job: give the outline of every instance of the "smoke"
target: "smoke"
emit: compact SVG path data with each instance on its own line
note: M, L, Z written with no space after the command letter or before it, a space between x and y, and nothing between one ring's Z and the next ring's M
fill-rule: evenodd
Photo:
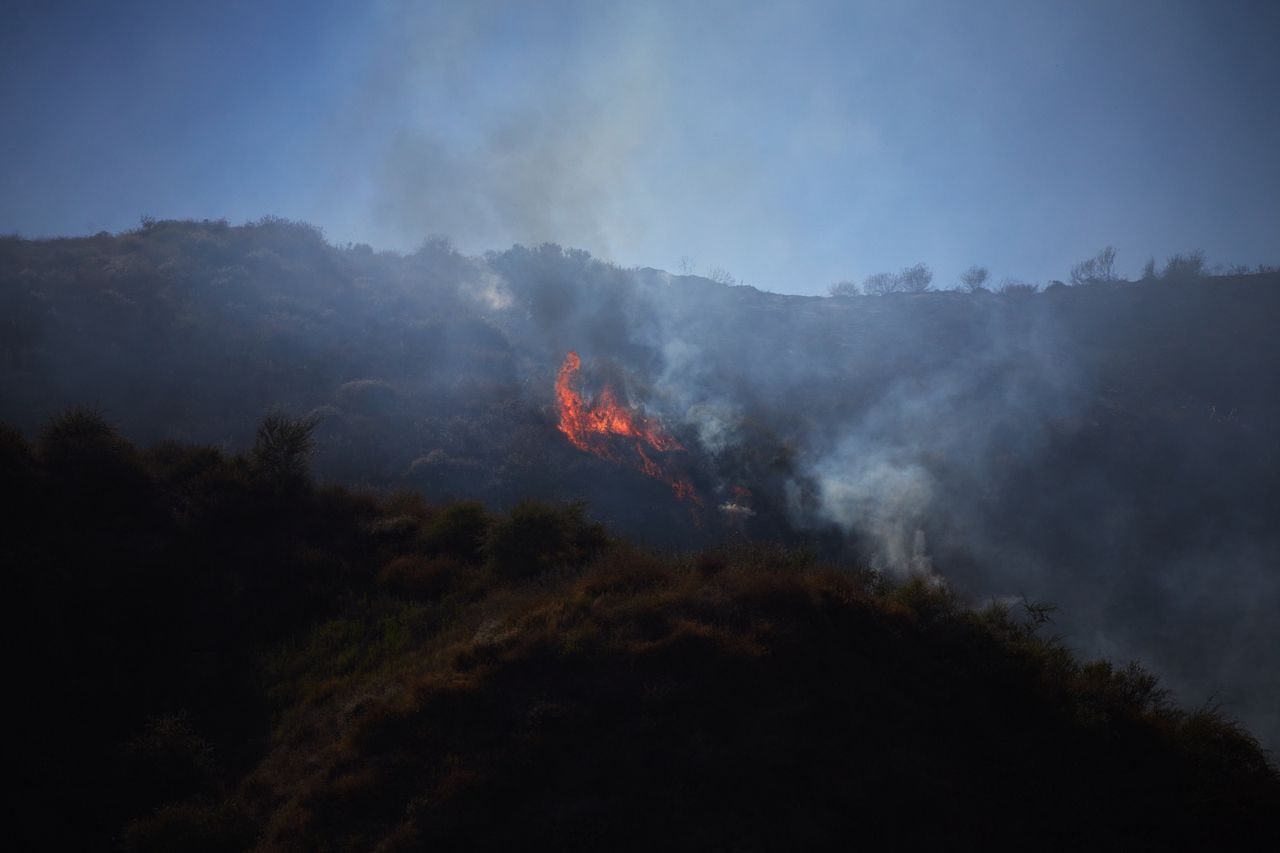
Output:
M584 32L553 61L537 51L547 48L538 41L555 22L538 19L532 10L514 10L506 4L483 2L446 9L396 4L386 6L388 55L360 98L404 111L387 130L385 147L375 174L372 204L377 223L400 240L412 242L427 233L446 232L472 251L511 244L567 243L607 256L630 251L643 242L654 212L645 200L653 163L667 127L667 89L659 35L641 12L589 11L577 26Z
M475 283L468 287L464 291L482 306L490 311L500 312L511 307L513 303L513 297L501 278L495 274L486 266L478 268L478 274Z
M827 457L813 468L812 475L817 482L821 517L837 524L848 534L869 537L875 544L870 556L875 564L901 575L932 575L934 566L927 552L926 534L922 526L932 510L935 487L930 475L922 466L908 459L895 460L879 451L871 451L860 441L850 440L832 457Z
M693 403L684 413L684 420L694 426L700 447L711 455L718 455L742 441L739 428L742 418L741 410L731 403L715 400Z

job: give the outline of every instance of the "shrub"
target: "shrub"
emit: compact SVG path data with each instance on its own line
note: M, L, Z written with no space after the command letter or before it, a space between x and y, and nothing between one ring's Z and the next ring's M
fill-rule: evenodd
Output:
M864 280L863 287L864 292L870 295L876 295L880 296L899 291L897 279L893 273L878 273L869 276Z
M550 570L565 567L578 567L605 547L606 539L603 527L585 519L585 504L579 502L560 507L526 499L516 506L507 517L494 523L488 533L483 549L489 565L499 575L510 580L535 577Z
M1203 251L1197 250L1191 252L1176 254L1168 258L1161 277L1167 280L1182 280L1198 278L1204 274L1205 258Z
M866 293L872 295L885 295L893 293L920 293L930 291L933 274L926 264L918 263L902 270L898 273L880 273L869 276L864 282L863 288Z
M1084 285L1110 283L1118 280L1114 270L1116 251L1112 246L1106 246L1094 257L1076 264L1072 267L1070 275L1071 283L1075 285Z
M445 506L429 523L426 530L426 545L434 553L452 555L468 563L476 564L482 561L482 545L490 524L489 516L480 502L462 501Z
M932 272L926 264L918 263L912 266L904 268L898 275L899 288L902 292L911 293L922 293L930 290L933 277Z
M67 490L73 508L109 517L139 504L147 491L148 475L140 455L95 408L75 407L52 419L41 429L37 442L38 455L47 473ZM110 502L104 498L109 494L113 496Z
M1133 661L1122 669L1105 660L1094 660L1078 667L1071 686L1075 698L1077 714L1086 722L1095 723L1135 717L1148 712L1163 713L1168 711L1168 691L1159 687L1157 679Z
M918 575L908 578L892 591L889 599L903 606L925 621L935 621L951 617L957 612L958 604L953 594L936 577Z
M984 267L974 265L961 274L960 278L962 289L971 293L982 290L989 277L989 271Z
M712 267L707 274L707 278L716 283L731 286L737 285L738 283L735 277L725 269L721 267Z
M1024 296L1036 293L1039 290L1035 284L1015 279L1006 278L1002 282L999 289L1000 295L1013 296Z
M255 444L251 453L251 460L257 472L270 482L278 485L295 484L306 481L310 476L309 457L314 448L314 430L319 420L313 416L295 418L276 412L267 414L258 426Z
M453 586L467 567L457 556L445 554L435 556L403 555L393 558L381 571L378 578L379 585L409 598L424 600L439 598Z
M323 245L325 241L323 229L310 223L274 215L265 215L255 221L246 223L244 227L268 234L292 237L314 244Z
M119 439L115 429L95 407L74 407L48 421L42 428L39 437L39 444L42 456L46 462L76 448L103 443L117 443Z

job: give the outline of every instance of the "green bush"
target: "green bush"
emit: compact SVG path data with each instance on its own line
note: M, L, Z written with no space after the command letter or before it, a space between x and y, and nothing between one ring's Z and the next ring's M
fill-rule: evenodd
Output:
M527 579L557 568L577 568L604 548L607 540L602 525L586 521L585 503L573 503L559 507L527 499L518 504L509 514L492 525L484 542L483 551L488 564L498 576L509 579Z
M482 503L471 501L464 501L451 504L443 509L428 523L425 538L427 546L433 553L451 555L470 563L477 564L483 560L482 545L490 523L489 517Z

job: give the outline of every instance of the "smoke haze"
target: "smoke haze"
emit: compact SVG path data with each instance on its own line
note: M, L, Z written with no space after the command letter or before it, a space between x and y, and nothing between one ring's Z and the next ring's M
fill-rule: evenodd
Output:
M996 275L1046 282L1105 244L1123 247L1121 271L1133 277L1144 260L1200 246L1213 258L1273 264L1280 198L1280 122L1268 99L1280 81L1275 55L1276 9L1265 3L1136 2L1035 6L1000 3L643 3L444 3L307 4L267 3L132 3L108 13L55 3L17 5L6 37L0 98L8 116L0 168L0 230L32 235L89 233L133 227L139 215L252 220L266 211L319 224L333 238L412 252L431 233L447 233L468 253L549 240L619 262L677 269L685 256L704 274L720 267L749 284L780 292L821 293L831 284L927 259L945 287L972 263L986 264Z

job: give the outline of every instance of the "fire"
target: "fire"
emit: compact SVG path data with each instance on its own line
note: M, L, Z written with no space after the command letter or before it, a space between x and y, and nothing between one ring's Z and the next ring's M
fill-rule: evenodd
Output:
M649 454L654 451L661 453L686 450L677 440L665 434L657 423L633 412L620 402L611 386L606 385L593 403L588 403L573 385L582 364L578 353L570 351L566 357L559 371L556 383L556 396L560 415L558 429L579 449L605 459L635 468L652 477L668 484L680 498L699 502L692 484L671 472Z

